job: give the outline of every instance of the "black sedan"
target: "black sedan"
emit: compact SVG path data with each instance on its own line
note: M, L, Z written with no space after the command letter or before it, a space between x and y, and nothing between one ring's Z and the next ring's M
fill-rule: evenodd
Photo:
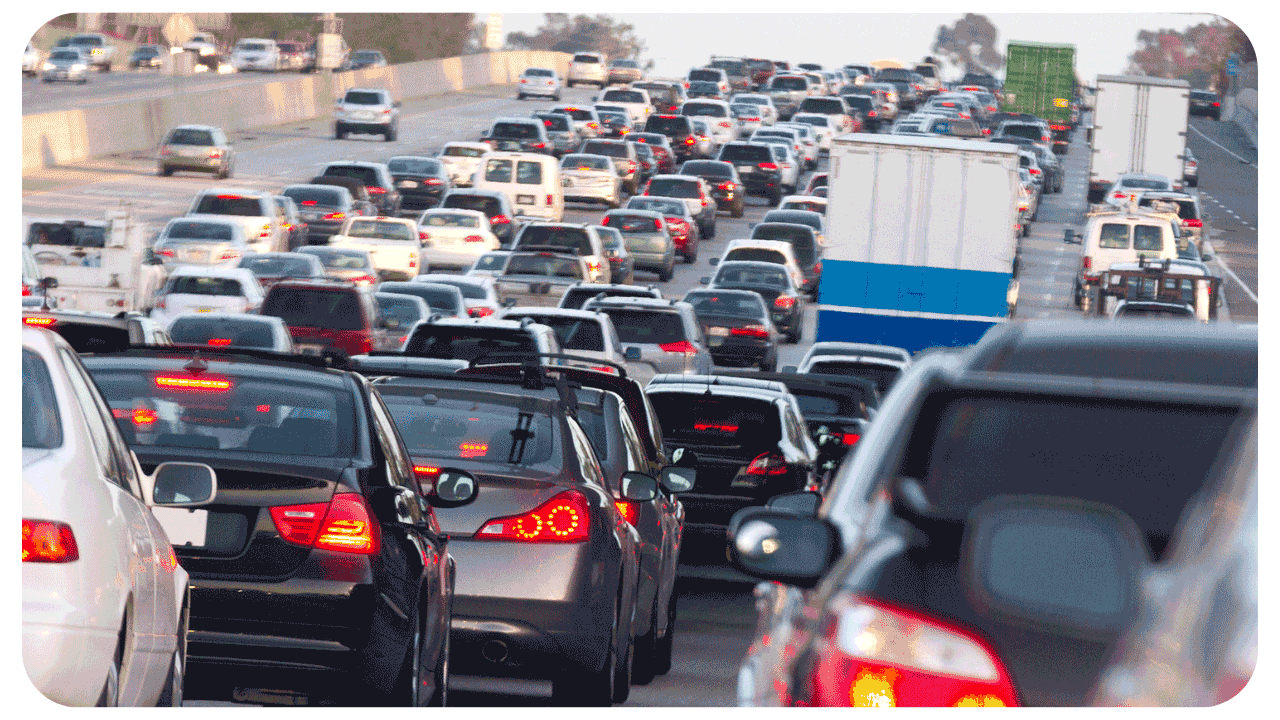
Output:
M756 367L765 372L773 372L777 366L777 348L780 336L759 293L748 290L711 290L695 289L687 293L683 299L692 305L703 330L708 348L716 365Z
M407 213L411 211L416 214L438 205L444 193L452 188L448 169L436 158L416 156L396 156L387 160L387 166L401 196L401 211Z
M678 174L699 177L707 181L718 210L729 211L732 218L740 218L744 215L745 187L739 178L733 163L711 160L692 160L681 164Z
M159 69L164 67L164 57L169 54L168 50L159 45L149 44L139 46L129 57L127 66L131 69Z
M701 282L713 289L751 290L761 295L770 311L770 318L791 344L799 342L803 334L803 319L805 303L805 296L784 267L774 263L741 261L720 263L715 277L702 277Z
M324 361L267 352L202 348L198 351L140 350L84 357L84 362L117 416L120 427L145 472L166 461L202 462L216 469L220 487L213 503L187 516L170 534L178 560L191 576L191 593L185 697L259 703L310 704L315 697L357 705L425 705L445 702L449 670L449 632L455 569L431 506L459 506L475 497L475 479L443 466L437 483L421 490L407 451L378 392L361 376L326 368Z

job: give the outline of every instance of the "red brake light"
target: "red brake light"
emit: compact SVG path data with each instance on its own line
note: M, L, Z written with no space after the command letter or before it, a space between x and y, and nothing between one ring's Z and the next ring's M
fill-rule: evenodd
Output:
M695 423L693 426L696 431L704 431L713 430L728 433L735 433L739 430L739 425L710 424L708 423Z
M419 239L424 241L426 240L430 240L430 236L429 233L419 230Z
M486 306L480 306L469 309L468 314L472 317L486 317L493 314L493 310Z
M329 220L340 220L345 218L345 212L335 212L324 215L324 219Z
M855 445L860 439L860 435L855 433L844 433L842 436L843 445L850 446Z
M508 224L512 221L506 216L501 214L490 218L491 225L502 224Z
M590 369L597 371L603 372L608 374L612 374L616 375L618 371L614 368L609 366L591 366Z
M305 206L313 206L317 204L317 201L313 200L304 200L299 203L300 205Z
M995 653L983 641L957 626L920 614L846 595L835 601L834 620L825 632L828 641L819 653L810 675L810 704L817 706L873 707L892 706L935 707L988 707L1015 706L1019 704L1010 679Z
M1212 103L1214 107L1220 107L1220 102L1216 101Z
M494 519L486 522L473 537L477 539L494 539L527 542L582 542L588 539L590 523L589 509L586 496L578 490L569 490L558 495L531 511L520 515Z
M367 192L372 195L380 195L386 193L386 189L379 186L366 186Z
M223 150L215 148L209 151L209 157L215 159L221 158L223 155Z
M1186 227L1202 227L1203 225L1202 221L1198 219L1184 219L1181 224Z
M231 379L205 376L162 376L155 376L154 382L157 388L171 390L184 390L218 392L225 392L230 390L233 385Z
M22 562L64 563L79 560L78 547L71 527L64 523L51 521L31 520L24 518L22 522Z
M56 318L42 317L24 317L23 320L24 324L32 326L42 327L46 327L50 326L56 322Z
M784 474L788 471L788 466L784 457L776 452L767 452L759 455L752 460L745 471L746 475L779 475Z
M1039 175L1041 171L1037 168L1029 168L1029 173L1032 175Z
M781 295L776 298L773 303L776 308L789 309L793 307L796 299L790 296Z
M270 507L270 513L278 531L285 541L295 544L320 549L361 554L373 554L377 552L379 541L379 533L362 496L355 493L339 493L334 495L330 503L318 503Z
M690 136L685 138L685 144L690 145L694 145L696 141L694 137Z
M22 285L22 296L31 296L31 287L24 282Z
M758 338L767 338L768 334L767 329L761 325L754 325L750 326L731 328L731 335L738 336L742 336Z
M433 476L438 474L441 468L434 466L421 466L415 465L414 470L415 474L425 476Z
M225 199L229 200L234 199L241 199L241 196L235 195L216 195L217 199Z
M758 167L763 170L777 170L778 166L774 163L770 162L763 163L759 163Z
M486 455L489 447L487 443L472 441L459 443L460 456L463 458L471 458L482 457Z
M620 515L631 525L635 525L638 518L638 511L634 503L619 500L614 503L615 507Z
M875 110L871 110L869 111L868 112L868 117L875 117L877 116L877 112Z
M1128 196L1123 192L1117 192L1113 194L1113 198L1118 199L1122 199Z
M157 413L151 409L143 407L137 407L132 412L132 420L135 425L149 425L155 422L158 418Z
M660 349L666 352L677 353L682 353L686 355L694 355L697 351L696 347L687 341L684 340L675 342L662 344L658 345Z
M1082 268L1085 270L1091 270L1091 256L1083 256L1082 261Z
M464 238L464 242L484 242L484 237L477 235L469 235Z
M554 199L553 194L547 194L546 197L546 204L549 206L554 204Z
M208 341L208 345L221 347L222 346L227 346L231 344L231 338L210 338Z
M663 229L662 220L660 219L654 219L654 226L655 230L661 231Z

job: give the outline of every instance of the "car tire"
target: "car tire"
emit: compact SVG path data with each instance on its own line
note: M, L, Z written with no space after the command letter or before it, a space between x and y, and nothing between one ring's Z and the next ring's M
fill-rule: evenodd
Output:
M444 641L442 651L435 670L435 691L425 704L430 707L446 707L447 703L450 672L451 644L450 639L451 635L446 624ZM450 612L448 617L452 617L452 608L450 603Z
M335 129L334 133L335 135L335 139L341 140L345 138L346 132L341 125L335 125Z
M567 87L571 89L573 88L575 83L571 79L566 82Z
M744 211L744 204L740 201L731 209L731 217L737 219L743 217Z
M777 207L780 203L783 196L779 190L775 189L775 190L770 191L768 198L769 204L772 207Z
M658 615L657 598L652 613L652 617L650 631L644 635L635 638L632 651L633 655L632 683L636 685L647 685L655 678L654 662L657 649L657 639Z
M396 140L398 135L398 127L393 126L389 126L387 130L383 132L385 142L392 142Z
M526 99L526 95L522 93L518 93L517 98L518 101L522 101Z
M128 620L126 615L125 622L122 626L117 646L112 656L112 661L107 673L102 690L96 704L97 707L117 707L119 703L119 697L121 673L125 643L125 634Z
M551 706L562 707L609 707L613 701L616 670L618 663L616 648L619 620L618 601L615 599L613 626L608 646L606 660L599 670L588 672L571 663L559 672L552 682Z
M692 264L696 263L698 255L696 248L692 253L686 252L682 253L683 257L683 262L686 264Z
M714 239L716 234L716 225L714 221L706 228L700 228L701 236L708 239Z
M181 612L177 638L178 646L173 656L164 688L157 704L158 707L181 707L183 699L183 692L185 676L185 662L187 646L187 631L189 627L189 607L185 601Z
M675 264L674 257L670 265L659 272L658 275L660 281L665 282L669 281L673 278L674 272L674 266Z
M172 176L174 170L166 166L162 166L158 168L158 175L165 177Z
M667 631L665 636L656 640L653 662L653 668L656 675L666 675L670 670L672 666L674 634L677 616L677 594L673 591L668 603L668 612Z
M1187 185L1191 187L1198 187L1198 177L1187 182Z

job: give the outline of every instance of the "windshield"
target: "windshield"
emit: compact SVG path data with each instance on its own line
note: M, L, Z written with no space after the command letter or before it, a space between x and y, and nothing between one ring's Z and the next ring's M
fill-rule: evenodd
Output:
M431 461L463 459L499 464L533 465L549 462L558 463L560 456L551 417L544 413L524 412L518 397L481 394L471 389L459 390L434 387L424 394L424 388L413 385L398 385L393 382L378 385L378 389L411 455L428 457ZM514 440L518 426L528 417L527 439L519 443Z

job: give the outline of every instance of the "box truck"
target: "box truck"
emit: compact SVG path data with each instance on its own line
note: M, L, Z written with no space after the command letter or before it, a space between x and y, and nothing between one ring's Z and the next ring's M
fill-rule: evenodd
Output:
M1107 189L1123 173L1152 173L1169 177L1176 185L1181 183L1187 130L1190 87L1186 81L1140 76L1098 75L1096 86L1096 97L1091 130L1092 148L1089 171L1088 203L1101 202Z
M827 245L819 294L817 341L848 341L891 345L914 351L937 346L960 346L975 343L990 327L1013 314L1017 301L1018 146L948 138L851 134L834 139L830 157Z
M1072 109L1071 104L1076 92L1076 81L1074 63L1075 45L1022 42L1013 41L1008 44L1002 109L1006 112L1027 113L1048 121L1053 135L1053 151L1060 155L1066 153L1070 140Z

